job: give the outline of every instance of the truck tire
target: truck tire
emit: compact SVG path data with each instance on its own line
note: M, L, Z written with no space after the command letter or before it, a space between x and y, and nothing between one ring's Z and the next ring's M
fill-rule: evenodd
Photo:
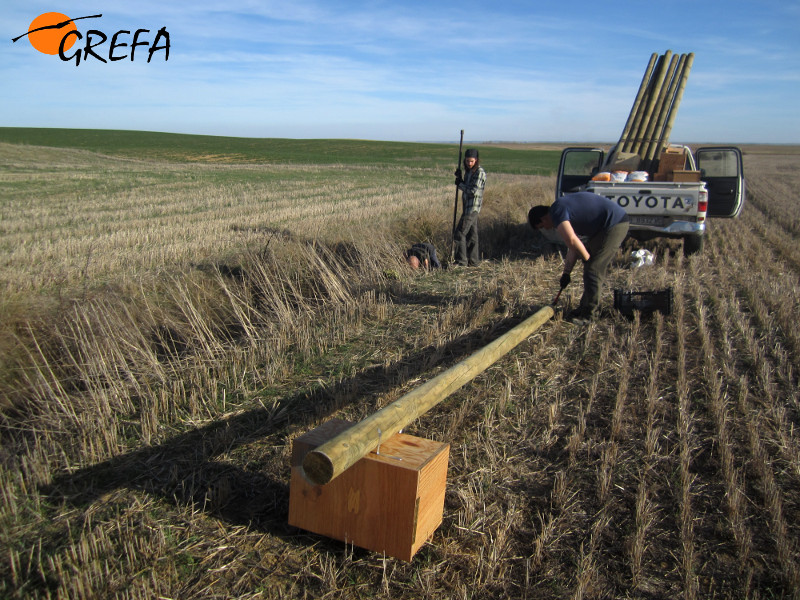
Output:
M694 254L701 252L703 248L705 239L705 235L692 235L684 237L683 244L684 255L688 256Z

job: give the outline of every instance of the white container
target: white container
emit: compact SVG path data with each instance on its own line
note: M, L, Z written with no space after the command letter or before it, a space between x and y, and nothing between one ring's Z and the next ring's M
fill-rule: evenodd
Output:
M627 181L640 182L644 182L648 181L648 173L645 171L634 171L629 173L626 179Z
M611 173L611 182L624 182L628 175L628 171L615 171Z

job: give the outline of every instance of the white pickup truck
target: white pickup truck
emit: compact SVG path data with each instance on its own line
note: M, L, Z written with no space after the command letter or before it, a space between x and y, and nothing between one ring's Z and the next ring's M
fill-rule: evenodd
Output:
M708 218L730 218L739 216L745 200L745 188L741 150L735 147L712 147L698 148L694 153L686 146L673 146L669 149L675 154L680 153L685 162L667 175L659 171L659 162L654 163L651 173L634 172L640 180L644 175L645 181L597 181L592 178L614 167L606 164L607 152L599 147L569 147L562 151L556 189L556 198L573 191L590 191L613 200L626 210L630 219L630 237L641 241L657 237L682 238L686 254L702 251ZM611 148L607 156L613 157L615 148ZM619 178L620 172L608 173ZM658 181L665 177L670 180Z

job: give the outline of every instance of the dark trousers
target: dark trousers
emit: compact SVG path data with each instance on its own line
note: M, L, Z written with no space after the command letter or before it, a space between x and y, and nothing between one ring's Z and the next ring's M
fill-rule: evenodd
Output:
M600 232L588 240L585 245L590 255L590 259L584 262L583 274L584 290L579 306L579 311L589 316L597 316L600 300L600 296L604 286L609 265L627 235L629 227L629 222L623 222Z
M461 218L457 226L454 237L455 249L455 263L462 266L470 266L477 265L479 261L478 228L478 212L473 212L468 214L462 214Z

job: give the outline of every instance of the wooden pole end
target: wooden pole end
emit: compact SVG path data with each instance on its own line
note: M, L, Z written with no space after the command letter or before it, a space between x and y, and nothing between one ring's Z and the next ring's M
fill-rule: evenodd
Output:
M334 466L331 460L326 454L316 451L311 451L305 457L302 464L302 468L305 476L309 481L315 485L323 485L329 482L333 479Z

